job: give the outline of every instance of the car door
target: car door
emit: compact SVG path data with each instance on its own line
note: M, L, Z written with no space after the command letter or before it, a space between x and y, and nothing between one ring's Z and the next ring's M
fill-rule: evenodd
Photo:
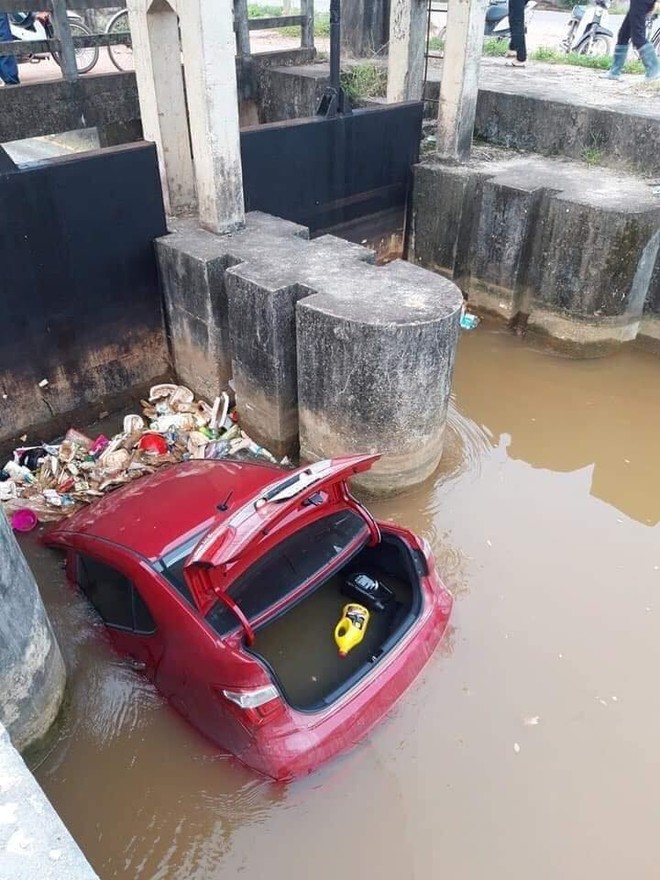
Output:
M80 589L103 621L113 644L118 653L126 658L134 669L144 673L153 681L163 652L163 636L152 609L145 600L136 583L140 578L139 566L132 564L130 559L110 562L96 554L78 551L75 556L73 576Z

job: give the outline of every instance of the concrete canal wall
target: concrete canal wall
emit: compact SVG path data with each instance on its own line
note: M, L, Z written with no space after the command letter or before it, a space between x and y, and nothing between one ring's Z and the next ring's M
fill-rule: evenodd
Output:
M7 165L0 172L0 198L7 209L0 214L0 261L3 267L2 288L6 334L0 350L0 443L49 421L53 428L68 427L59 417L109 397L118 396L168 371L167 348L163 327L161 300L152 241L165 231L165 219L154 147L144 143L81 154L18 167Z
M3 607L0 616L0 721L7 729L15 747L22 750L42 738L51 726L60 708L65 684L65 671L63 661L49 622L34 578L20 550L4 513L0 510L0 599Z
M0 876L9 880L55 880L98 880L97 876L12 744L6 730L0 722Z
M660 242L660 202L643 180L574 163L530 157L517 157L453 166L434 164L416 166L411 244L411 259L455 279L476 307L502 317L521 330L535 330L566 350L583 356L601 354L639 335L645 310L648 317L657 309L658 249Z

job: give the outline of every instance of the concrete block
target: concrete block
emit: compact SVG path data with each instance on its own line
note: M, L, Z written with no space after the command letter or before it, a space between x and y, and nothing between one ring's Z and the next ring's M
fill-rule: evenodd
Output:
M424 480L436 469L442 453L462 297L454 283L399 260L381 268L357 267L338 287L323 286L325 291L297 303L298 382L301 456L305 460L329 457L345 452L381 451L384 458L357 483L374 495L392 494Z
M402 261L376 268L373 252L361 246L329 235L308 242L304 228L256 212L248 215L245 229L230 236L214 236L185 222L157 244L164 280L175 363L179 376L187 375L189 353L177 336L185 331L192 336L192 312L202 325L213 321L202 294L184 267L191 258L226 266L222 281L226 297L225 338L230 349L234 389L242 423L250 435L279 455L299 453L309 460L355 451L382 451L385 459L363 480L363 485L379 494L397 491L424 479L435 469L441 456L462 297L454 283ZM216 381L208 396L220 390L219 375L213 373L214 357L198 330L195 358L206 364L203 375ZM208 337L218 328L212 324Z
M600 354L637 336L645 304L653 290L652 276L658 253L660 206L648 186L637 178L563 161L540 160L537 156L474 162L459 171L454 166L434 165L415 169L413 248L415 262L435 269L440 259L453 255L452 273L478 307L548 336L567 351L584 355ZM458 219L452 227L433 216L433 204L440 203L445 192L450 192L451 216ZM457 205L457 181L470 177L476 182L469 190L463 183L464 205ZM445 203L439 212L444 221L448 210Z
M65 683L65 667L35 581L4 514L0 511L0 652L0 724L6 727L16 748L22 750L41 739L47 732L59 712L63 696Z

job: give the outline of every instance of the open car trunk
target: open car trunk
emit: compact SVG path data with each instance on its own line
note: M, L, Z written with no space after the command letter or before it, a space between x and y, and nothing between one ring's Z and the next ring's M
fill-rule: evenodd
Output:
M381 541L377 546L363 548L345 566L275 618L268 621L256 630L254 644L245 650L257 656L269 666L287 702L300 711L318 711L330 705L371 670L396 645L420 612L422 603L419 579L410 550L399 537L383 531ZM344 605L361 600L344 595L342 588L348 576L360 572L375 578L391 590L394 596L383 610L370 608L370 618L363 640L344 657L340 656L334 637L334 630L341 617Z

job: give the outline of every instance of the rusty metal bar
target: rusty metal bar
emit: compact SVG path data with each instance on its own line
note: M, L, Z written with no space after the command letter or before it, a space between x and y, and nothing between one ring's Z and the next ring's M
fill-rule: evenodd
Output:
M75 53L69 20L67 15L66 0L51 0L52 10L52 20L55 36L60 41L59 60L63 78L69 81L74 81L78 79L78 72Z
M249 30L254 30L275 29L293 26L301 26L306 22L302 15L295 16L285 16L275 17L253 18L249 18Z
M26 40L6 42L0 41L0 55L22 55L60 52L61 48L59 39L54 38L49 40ZM126 45L126 34L91 34L89 35L72 37L73 49L86 48L97 46L101 47L111 45Z

